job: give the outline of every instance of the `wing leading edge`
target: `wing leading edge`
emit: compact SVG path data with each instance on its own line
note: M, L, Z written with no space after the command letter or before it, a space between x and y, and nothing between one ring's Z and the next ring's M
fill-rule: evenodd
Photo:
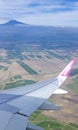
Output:
M44 82L36 83L32 85L21 87L20 87L13 89L5 90L0 92L0 130L18 130L16 129L22 130L26 130L26 128L30 128L28 129L32 130L36 129L37 130L42 130L42 128L36 126L31 124L28 122L28 118L34 111L38 109L43 110L58 110L60 107L54 104L45 101L50 97L50 96L56 92L56 90L59 90L59 88L62 84L67 78L75 62L75 60L72 60L59 75L55 78Z

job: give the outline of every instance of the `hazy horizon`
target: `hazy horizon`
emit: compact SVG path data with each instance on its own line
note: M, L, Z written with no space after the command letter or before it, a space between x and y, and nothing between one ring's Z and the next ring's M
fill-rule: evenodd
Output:
M47 0L49 1L45 0L41 1L42 0L37 1L39 0L16 0L12 1L8 0L5 1L1 0L0 3L0 13L1 11L0 19L0 23L3 23L9 20L13 20L14 19L28 24L37 25L51 26L68 27L78 27L78 0L58 0L60 1L56 0Z

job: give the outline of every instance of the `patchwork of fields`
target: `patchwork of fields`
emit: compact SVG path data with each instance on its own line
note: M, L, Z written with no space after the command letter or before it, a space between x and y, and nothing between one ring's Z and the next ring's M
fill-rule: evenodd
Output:
M31 121L42 126L46 129L44 130L56 130L57 128L58 126L59 130L77 130L78 128L78 88L78 57L77 52L72 52L72 51L68 53L64 50L44 50L36 52L31 51L25 52L21 52L20 57L19 55L11 57L12 53L9 58L8 57L8 52L4 51L6 53L5 54L0 52L0 60L1 58L0 67L0 89L5 89L9 88L16 87L32 83L45 80L53 77L58 75L65 66L65 65L69 63L70 60L74 57L76 57L77 61L76 64L73 69L74 70L71 74L68 80L63 84L62 88L64 88L69 91L69 93L65 95L53 95L50 100L52 102L54 102L59 105L62 106L62 109L56 112L55 111L51 111L47 112L45 111L40 113L36 115L36 118L32 121L32 117L33 119L35 115L31 117ZM60 128L63 127L63 129ZM11 53L10 51L9 53ZM8 58L8 60L6 59ZM76 123L77 125L75 125ZM53 125L53 129L52 127ZM57 127L55 127L56 125ZM44 125L45 124L47 125Z

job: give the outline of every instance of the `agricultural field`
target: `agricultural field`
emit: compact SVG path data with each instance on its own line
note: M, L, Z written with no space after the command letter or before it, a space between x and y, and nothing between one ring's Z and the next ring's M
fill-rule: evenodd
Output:
M72 71L68 80L63 84L62 88L63 88L70 92L69 93L65 95L52 95L52 98L51 96L50 101L55 103L61 106L63 108L58 111L46 111L40 112L38 111L35 113L30 117L30 121L44 128L46 129L44 130L58 130L56 129L63 130L77 130L78 128L78 85L78 54L77 56L78 51L73 52L73 51L68 52L68 53L64 50L51 50L43 49L45 50L33 51L22 51L16 53L15 51L4 51L4 54L1 50L0 53L1 60L0 65L0 89L6 89L10 88L17 87L24 85L30 84L35 82L42 81L52 78L58 75L61 71L69 62L73 57L76 57L76 63ZM1 52L3 53L1 56Z
M78 129L78 125L77 125L73 123L66 123L62 121L57 120L48 116L45 116L42 112L38 111L35 112L35 114L34 112L30 118L30 122L35 124L45 129L46 130L77 130Z

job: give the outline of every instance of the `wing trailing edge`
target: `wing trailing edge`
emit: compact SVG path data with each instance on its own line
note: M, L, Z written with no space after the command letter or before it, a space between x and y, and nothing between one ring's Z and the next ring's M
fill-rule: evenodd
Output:
M59 110L61 107L53 103L46 101L48 102L43 103L39 108L39 110Z

